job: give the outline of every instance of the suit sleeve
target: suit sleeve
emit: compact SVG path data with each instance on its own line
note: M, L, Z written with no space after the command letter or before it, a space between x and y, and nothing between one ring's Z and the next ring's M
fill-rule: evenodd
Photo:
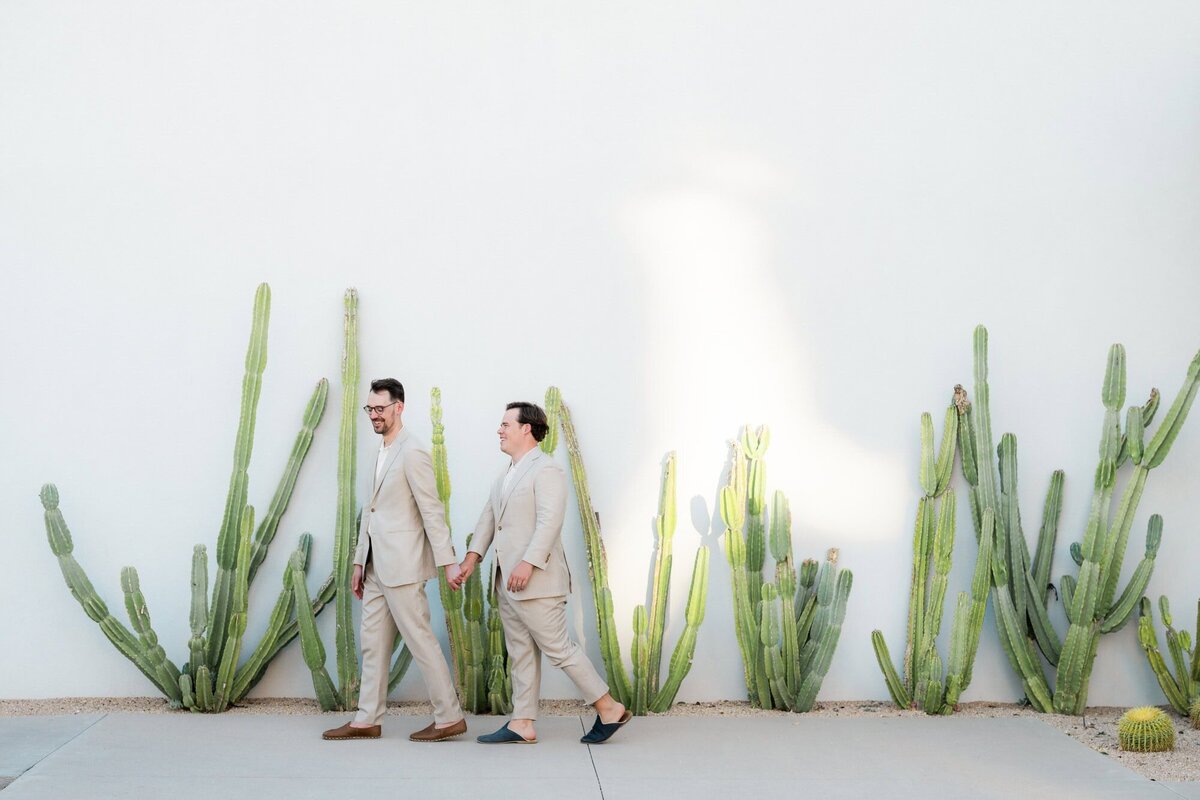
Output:
M522 559L540 570L545 568L554 545L560 541L566 506L566 479L562 468L556 464L550 464L538 470L534 478L534 496L536 511L536 521L533 535Z
M404 472L422 518L425 534L432 548L436 565L440 567L458 562L445 516L445 507L437 493L436 482L431 455L427 450L413 448L404 453Z
M475 529L468 550L477 554L482 559L492 542L495 531L495 520L489 495Z

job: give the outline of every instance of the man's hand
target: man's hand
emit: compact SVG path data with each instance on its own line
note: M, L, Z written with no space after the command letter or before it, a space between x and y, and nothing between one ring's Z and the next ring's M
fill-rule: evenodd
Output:
M445 577L451 589L455 591L459 590L462 584L463 580L460 566L456 563L452 563L444 566Z
M351 580L351 591L360 601L363 597L363 567L355 564Z
M522 561L518 565L509 575L507 586L509 591L516 592L524 590L527 586L534 569L533 565L526 561Z
M460 586L467 581L474 571L476 566L480 560L480 556L476 553L472 552L468 552L466 556L459 566L460 573L459 576L459 584Z

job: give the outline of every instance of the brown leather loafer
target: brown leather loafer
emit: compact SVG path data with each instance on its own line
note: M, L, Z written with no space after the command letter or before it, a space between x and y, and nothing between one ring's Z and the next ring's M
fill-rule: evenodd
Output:
M465 718L447 727L441 728L436 727L436 723L432 723L425 728L410 735L409 740L416 742L435 742L449 740L463 735L467 730Z
M330 740L369 739L378 739L381 735L381 726L377 725L366 727L353 727L349 722L343 726L325 731L322 735L323 739Z

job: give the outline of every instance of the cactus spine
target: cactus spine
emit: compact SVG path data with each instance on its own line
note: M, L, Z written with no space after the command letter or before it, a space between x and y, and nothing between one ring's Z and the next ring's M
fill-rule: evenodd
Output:
M981 538L970 595L960 591L952 626L949 668L942 679L943 661L935 648L941 627L942 611L951 567L955 534L956 502L954 494L949 491L958 440L959 417L965 410L957 403L966 399L956 392L956 401L947 409L940 448L935 460L933 421L928 412L921 416L921 445L920 478L923 494L918 503L914 533L912 580L909 605L908 637L903 660L903 678L895 671L881 630L872 631L873 648L893 700L899 707L920 706L927 714L950 714L955 710L959 697L970 682L984 616L990 581L992 544L990 535Z
M1141 598L1138 631L1139 641L1162 690L1168 701L1179 714L1196 719L1195 711L1200 710L1200 647L1195 647L1192 636L1186 629L1177 631L1174 627L1167 597L1163 594L1158 601L1164 626L1168 652L1175 670L1173 675L1158 647L1158 639L1151 604L1148 598ZM1197 639L1200 640L1200 603L1197 605Z
M601 649L611 695L637 715L663 712L670 708L693 662L698 631L704 617L707 595L709 560L708 548L702 544L697 548L685 616L686 623L669 661L666 681L660 681L662 656L673 559L673 539L677 521L676 500L676 456L674 452L668 454L664 463L660 489L658 513L654 523L656 542L650 606L636 605L633 616L632 681L622 659L615 621L614 602L607 575L607 560L598 514L594 511L578 438L570 412L557 387L550 387L546 394L546 409L551 431L541 444L543 451L552 454L557 444L557 427L561 426L562 438L566 445L588 557L590 579L596 611Z
M72 553L73 542L59 506L59 493L53 484L45 484L41 493L48 539L73 596L124 656L133 662L172 703L197 711L220 711L241 700L262 676L270 660L299 632L299 621L291 617L293 596L285 573L284 586L261 641L241 668L237 668L247 623L249 587L276 533L325 406L328 382L320 380L307 403L300 430L267 511L255 531L252 510L246 505L255 416L266 359L270 300L269 287L264 283L257 288L243 382L239 423L235 440L234 461L216 553L218 569L210 603L207 550L202 544L195 547L192 561L189 660L179 669L167 656L152 625L136 569L122 569L121 583L133 632L113 618ZM309 608L315 615L332 597L332 584L328 581ZM300 539L305 561L312 539L306 535Z
M1193 359L1178 395L1150 442L1142 440L1160 402L1155 389L1146 403L1127 410L1125 431L1121 430L1120 412L1126 393L1125 349L1119 344L1110 347L1101 397L1105 410L1089 515L1082 542L1072 546L1072 555L1079 567L1078 576L1064 576L1061 582L1069 628L1064 642L1050 624L1047 611L1047 587L1061 506L1062 472L1052 475L1035 555L1031 558L1017 505L1016 438L1005 433L998 448L998 473L993 464L989 390L987 380L987 330L979 325L974 334L975 406L967 409L960 426L974 453L973 464L964 458L963 470L970 487L971 509L978 536L983 536L985 512L993 512L993 598L1001 641L1009 661L1022 680L1029 702L1039 711L1081 715L1086 705L1088 686L1101 635L1117 630L1126 623L1148 583L1161 538L1162 520L1152 515L1147 530L1145 553L1124 590L1117 596L1118 582L1131 527L1150 471L1164 461L1186 418L1200 383L1200 352ZM1114 515L1110 514L1118 470L1128 461L1133 463L1133 471ZM1038 650L1056 670L1053 692L1038 657Z
M483 569L475 569L460 591L452 591L442 571L438 573L439 589L446 620L454 671L462 704L467 713L478 714L485 713L506 714L511 711L511 683L501 621L494 609L489 610L485 622L482 582ZM445 509L446 521L450 525L450 504L451 487L440 388L434 387L431 391L430 415L432 426L431 448L438 493ZM467 547L472 539L468 534Z
M720 493L720 508L725 527L722 543L731 570L736 634L744 666L748 695L752 706L805 712L812 709L839 640L853 578L851 571L837 569L838 551L830 548L823 565L807 559L796 575L791 536L791 515L786 497L778 490L773 495L771 513L766 512L765 454L770 442L769 429L762 425L756 432L747 425L739 441L733 442L729 482ZM763 572L767 548L775 562L774 583L765 581Z
M1148 706L1130 709L1118 721L1118 737L1121 750L1135 752L1161 752L1173 750L1175 742L1174 726L1169 716L1157 707Z

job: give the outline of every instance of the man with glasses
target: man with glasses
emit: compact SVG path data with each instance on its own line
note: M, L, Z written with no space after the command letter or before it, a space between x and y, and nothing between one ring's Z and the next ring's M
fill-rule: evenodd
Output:
M433 705L434 723L408 737L415 742L441 742L464 734L467 728L450 670L432 629L425 584L441 567L453 588L460 586L459 569L442 502L438 496L430 451L403 426L404 390L401 382L390 378L373 381L365 410L381 442L371 475L371 489L363 507L351 589L362 602L361 638L363 661L358 713L352 722L324 733L324 739L379 738L386 705L390 661L396 634L400 633L425 681Z

